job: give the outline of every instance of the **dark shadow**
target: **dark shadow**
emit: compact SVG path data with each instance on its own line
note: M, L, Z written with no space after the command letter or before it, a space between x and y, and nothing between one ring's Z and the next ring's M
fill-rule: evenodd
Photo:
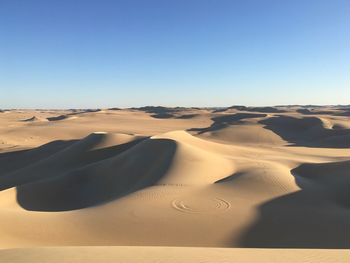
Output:
M50 121L56 121L63 120L68 118L70 114L66 114L68 115L61 115L52 117L48 117L47 120Z
M294 176L297 183L303 190L309 187L311 183L327 192L327 196L335 202L340 205L346 208L350 208L350 193L349 189L350 185L350 161L340 161L342 162L320 163L309 163L303 164L292 170L291 172Z
M311 110L303 108L304 109L297 109L296 112L306 115L333 115L334 113L334 111L319 111Z
M335 169L339 163L323 164L304 164L292 170L295 180L302 190L279 197L260 205L258 209L258 217L256 221L242 236L240 242L240 247L281 248L307 248L350 249L350 219L349 198L350 176L349 172L350 162L348 162L339 168ZM346 200L346 204L342 203Z
M348 110L338 113L333 114L336 116L343 116L350 117L350 110Z
M339 110L350 111L350 106L348 105L346 106L338 106L333 109Z
M171 163L176 150L176 144L173 140L165 139L149 139L141 142L132 147L123 150L119 148L120 153L116 155L115 149L102 149L96 151L105 151L105 158L101 160L63 172L53 177L17 186L17 201L24 209L36 211L64 211L84 208L100 204L123 196L143 188L153 185L162 178L168 169ZM109 150L111 154L106 154Z
M168 113L159 113L157 114L152 114L151 117L155 118L164 119L172 118L176 117L172 114Z
M264 114L244 113L235 113L237 114L224 115L211 118L213 122L210 127L202 128L192 128L187 130L190 131L194 131L199 133L197 134L202 134L206 132L211 132L219 130L226 127L230 125L234 125L241 124L241 121L248 118L256 118L265 117L268 115Z
M199 114L186 114L178 116L175 118L180 119L191 119L195 117L199 116Z
M180 107L176 107L172 108L171 107L155 106L147 106L138 108L133 108L131 109L142 111L151 114L151 117L156 118L164 119L171 118L178 118L176 114L182 111L188 110L189 108Z
M199 115L197 114L188 114L178 115L170 113L161 113L157 114L153 114L150 116L154 118L167 119L171 118L176 119L190 119L195 117Z
M236 172L238 173L235 173L231 175L221 179L215 182L215 184L219 184L224 183L231 182L235 180L240 177L241 177L246 173L240 172Z
M216 109L212 110L212 113L219 113L224 112L228 110L228 108L218 108L220 109Z
M239 105L236 105L225 108L216 109L212 112L215 113L224 112L228 110L232 109L240 111L258 112L263 113L282 113L286 112L285 110L274 107L266 106L268 107L250 107Z
M26 119L20 120L23 122L30 122L39 121L40 119L35 116L33 116L31 117Z
M95 141L87 139L92 136L90 135L81 140L63 141L55 141L44 145L40 147L17 154L13 153L12 156L13 163L8 165L4 165L4 169L0 178L0 191L13 187L46 179L62 175L72 170L116 156L127 150L145 139L142 138L126 143L94 150L90 150L90 147L93 147ZM1 155L0 156L0 164L3 158L5 158L3 162L10 161Z
M50 117L47 118L48 121L58 121L66 119L72 116L78 115L86 113L93 113L101 111L101 109L70 109L71 113L69 113L61 115Z
M255 112L270 113L281 113L286 112L285 110L274 108L276 107L249 107L249 108L245 110Z
M147 113L159 114L172 113L177 112L183 110L187 109L186 108L180 107L174 107L174 108L159 106L144 106L146 107L132 108L133 109L134 109L146 112Z
M85 109L85 111L84 109L82 113L87 113L98 112L102 110L100 109Z
M278 116L259 121L259 123L264 124L264 128L272 131L294 146L316 147L329 148L350 148L350 129L325 129L322 122L318 117L305 117L300 119L288 116L278 115Z
M56 140L40 146L33 149L29 149L9 152L4 153L0 153L0 177L5 175L16 170L18 170L37 162L62 150L65 148L70 146L79 140L72 140L66 141L60 140ZM0 188L2 188L1 183L0 184Z

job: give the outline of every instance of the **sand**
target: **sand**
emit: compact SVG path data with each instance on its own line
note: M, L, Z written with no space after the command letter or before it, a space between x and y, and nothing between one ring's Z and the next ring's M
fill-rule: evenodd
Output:
M68 262L73 257L76 262L96 262L102 253L106 263L119 257L128 262L158 262L221 262L250 262L258 258L260 262L271 262L278 257L280 262L347 262L349 258L350 238L350 202L348 190L350 186L350 122L347 108L325 107L234 107L218 109L146 107L138 109L58 110L10 110L0 112L0 250L0 262L34 262L43 257L48 258L50 262Z
M317 249L313 250L293 249L243 249L235 248L231 249L217 248L192 248L170 247L56 247L54 248L13 249L2 251L0 255L1 262L6 263L16 262L21 263L48 262L52 263L71 262L79 263L102 262L108 263L121 262L142 262L146 263L165 262L176 263L209 262L216 262L220 263L229 262L237 262L244 263L259 262L263 263L280 262L284 263L305 262L326 263L324 262L345 263L350 261L350 250L321 250Z

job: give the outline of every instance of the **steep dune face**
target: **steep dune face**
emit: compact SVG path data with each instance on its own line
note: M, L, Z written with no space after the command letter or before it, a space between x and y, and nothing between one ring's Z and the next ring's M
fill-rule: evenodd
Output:
M280 116L282 115L260 121L260 123L265 125L265 128L270 130L282 137L285 140L295 145L303 146L331 148L350 148L350 129L332 129L325 120L315 117L310 117L298 118L287 116Z
M233 247L336 248L350 248L349 175L350 150L348 144L350 122L346 116L336 116L333 109L327 114L328 109L318 109L316 114L302 114L293 108L273 109L232 108L225 110L151 107L146 109L83 111L12 111L1 115L0 138L0 248L43 246L79 246L83 245ZM44 119L54 116L77 116L75 120L65 118L58 121L44 121L20 122L33 116ZM170 117L152 116L157 114L170 114ZM100 129L107 132L94 132Z

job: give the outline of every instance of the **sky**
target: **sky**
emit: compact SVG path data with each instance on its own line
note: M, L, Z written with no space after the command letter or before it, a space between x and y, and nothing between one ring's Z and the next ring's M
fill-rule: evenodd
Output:
M148 105L179 106L220 106L243 105L257 106L289 104L350 104L350 0L344 0L169 0L0 0L0 108L91 108L143 106Z

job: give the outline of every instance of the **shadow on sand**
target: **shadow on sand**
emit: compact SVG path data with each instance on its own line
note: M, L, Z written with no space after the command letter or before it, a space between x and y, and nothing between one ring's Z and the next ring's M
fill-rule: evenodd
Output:
M344 169L344 166L334 170L334 164L304 164L292 170L292 173L295 177L296 183L300 186L302 190L279 197L265 203L258 208L259 215L256 221L241 237L240 246L245 247L286 248L350 248L350 216L349 201L350 195L348 190L350 186L350 176L349 169ZM343 164L347 167L350 167L350 162ZM329 182L334 182L330 186Z
M305 117L300 119L288 116L279 115L278 116L259 121L259 123L264 124L264 128L272 131L288 142L293 146L298 146L322 148L350 148L350 129L328 129L324 127L322 121L316 117Z
M115 146L85 152L76 156L70 153L70 148L79 143L79 141L55 141L31 150L0 154L0 163L22 160L25 155L32 160L20 164L19 171L12 166L2 171L0 178L0 186L1 190L16 186L18 203L26 210L41 211L64 211L88 207L103 203L123 196L130 193L155 184L167 171L171 163L176 150L176 142L168 139L142 139Z
M226 115L214 117L211 119L213 122L210 127L202 128L192 128L187 130L190 131L198 132L198 134L202 134L206 132L211 132L216 131L229 126L230 125L236 125L241 123L244 119L251 118L256 118L265 117L268 115L264 114L244 113L238 113L234 114Z

